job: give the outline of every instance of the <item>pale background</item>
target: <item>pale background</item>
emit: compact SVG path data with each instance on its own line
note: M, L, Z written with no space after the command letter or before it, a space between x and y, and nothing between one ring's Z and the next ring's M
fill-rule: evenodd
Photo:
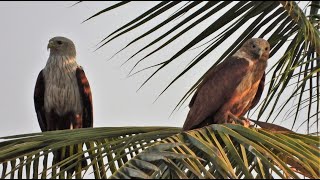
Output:
M180 80L154 103L153 102L175 75L186 67L190 59L190 55L195 56L201 49L192 50L180 57L178 61L158 75L137 92L136 91L144 81L153 71L148 70L127 79L127 75L137 59L123 66L120 65L136 51L149 41L144 41L117 55L110 62L108 59L135 37L135 33L141 34L148 26L115 40L98 51L94 51L98 42L122 25L156 4L156 2L136 2L104 14L85 23L80 23L92 15L116 2L84 2L72 7L75 2L0 2L0 11L1 24L0 31L0 58L1 66L0 75L1 89L0 112L1 116L0 137L10 135L36 132L40 132L34 108L33 97L34 86L39 72L45 66L49 53L46 48L49 39L55 36L64 36L73 40L76 45L78 63L83 66L90 84L93 96L94 116L94 127L121 126L172 126L181 127L189 110L187 106L188 100L180 110L169 116L175 106L185 93L213 63L223 51L217 50L208 57ZM163 61L167 59L194 37L184 36L175 45L171 45L164 51L159 52L136 69L143 68L158 62L159 58ZM208 24L203 23L200 27L190 32L196 34L203 30ZM237 34L225 43L233 41ZM275 61L274 57L268 61L271 63ZM172 14L167 13L166 18ZM159 33L164 32L160 28ZM157 24L157 20L152 23Z
M124 38L118 40L98 51L94 52L97 43L108 34L135 16L154 5L154 2L148 2L134 3L82 24L81 22L103 8L116 2L86 2L70 7L75 2L0 2L0 11L1 24L0 31L0 58L1 66L0 77L2 97L0 103L1 124L0 131L0 136L37 132L40 131L34 109L33 96L34 86L39 72L45 66L49 53L46 48L49 39L55 36L64 36L73 40L76 45L78 63L83 66L92 90L94 111L94 127L112 126L182 126L188 109L184 108L169 118L171 112L178 101L188 88L177 88L153 103L160 91L165 87L166 83L161 83L160 90L155 90L159 82L153 81L136 93L136 91L151 71L130 78L126 78L131 66L119 67L127 58L121 55L115 57L112 61L107 61L113 54L125 45Z

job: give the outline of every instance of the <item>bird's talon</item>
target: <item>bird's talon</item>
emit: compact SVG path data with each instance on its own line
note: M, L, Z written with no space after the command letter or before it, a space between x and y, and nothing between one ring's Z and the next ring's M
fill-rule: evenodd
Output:
M247 128L251 126L250 121L246 118L242 117L238 117L234 115L231 113L229 113L229 117L232 119L231 123L234 124L238 124L235 122L237 122L245 127L247 127Z
M245 119L246 120L242 120L242 125L245 127L249 128L251 125L249 120Z

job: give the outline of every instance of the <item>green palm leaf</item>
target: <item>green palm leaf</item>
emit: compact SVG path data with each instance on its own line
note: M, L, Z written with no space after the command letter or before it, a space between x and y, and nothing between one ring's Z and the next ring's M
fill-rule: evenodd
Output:
M248 129L238 125L213 125L198 129L182 133L169 137L150 147L154 150L149 149L139 154L129 161L110 177L112 178L135 177L143 177L138 174L130 175L131 168L137 172L144 170L143 166L131 165L136 161L142 161L156 165L157 169L148 171L144 171L144 176L150 178L274 178L278 177L285 178L299 178L298 174L306 176L310 178L319 177L320 174L318 170L319 165L319 149L314 146L319 147L319 137L306 136L294 133L272 133L262 129ZM157 147L167 143L178 144L170 149L165 149L157 150ZM146 158L145 156L150 157L149 154L153 154L156 150L162 158ZM169 152L174 152L178 155L182 154L185 156L165 156ZM193 158L184 157L189 154ZM294 164L291 160L295 160ZM130 166L130 170L126 169Z
M108 128L94 128L74 130L68 130L4 137L4 141L0 143L0 160L2 168L2 179L7 177L14 178L57 178L70 178L74 177L81 178L91 174L96 178L268 178L272 177L291 178L300 178L299 174L311 178L319 178L320 175L318 169L320 165L319 137L298 134L291 132L277 132L265 129L245 128L239 125L213 125L182 133L180 128L164 127L130 127ZM87 145L83 151L55 164L52 160L52 153L55 149L64 148L71 145L84 143ZM65 172L73 166L78 167L83 154L89 163L84 169L76 168L76 173L72 175ZM64 168L58 168L63 165L69 165Z
M81 157L84 153L86 159L92 160L85 169L92 167L95 178L107 177L106 173L114 173L118 167L120 167L131 158L149 146L164 138L180 132L180 128L166 127L115 127L113 128L94 128L71 130L65 130L41 133L29 134L6 137L0 138L6 140L0 143L0 161L2 165L2 177L7 177L9 174L11 178L16 178L21 176L23 167L33 165L33 177L51 177L55 178L59 176L64 177L66 171L81 162ZM85 143L86 147L83 151L73 155L63 161L55 163L52 157L54 150L64 148L71 145ZM29 167L25 173L25 177L28 177L31 172ZM81 171L78 168L77 172L80 173L77 177L81 177ZM63 169L59 169L58 166L65 166L69 165ZM8 163L11 164L11 168L8 168ZM105 165L105 158L107 161L107 165ZM37 169L42 167L42 171Z

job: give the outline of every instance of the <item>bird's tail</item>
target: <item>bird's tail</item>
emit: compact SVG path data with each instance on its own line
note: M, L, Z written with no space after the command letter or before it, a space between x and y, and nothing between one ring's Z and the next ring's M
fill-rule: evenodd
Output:
M83 148L79 149L78 145L72 145L68 146L64 149L59 149L54 152L54 164L58 163L69 158L69 157L79 153L82 149ZM78 163L78 159L73 160L67 163L64 162L59 164L60 170L60 171L65 170L69 173L72 174L79 166L80 164L81 168L81 169L87 166L87 162L84 156L83 154L81 157L82 161Z

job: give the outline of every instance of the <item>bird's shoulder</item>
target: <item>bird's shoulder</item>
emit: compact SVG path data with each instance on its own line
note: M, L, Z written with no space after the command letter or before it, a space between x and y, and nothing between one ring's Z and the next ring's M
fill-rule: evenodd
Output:
M219 64L211 68L205 75L201 83L200 83L189 104L189 107L193 107L192 106L197 96L199 91L200 91L204 88L211 88L213 85L222 89L225 85L226 87L226 83L231 83L228 81L231 81L236 84L238 81L236 80L241 77L247 72L250 67L250 62L246 58L235 56L230 56L227 58Z
M204 83L208 80L213 78L216 77L221 77L221 75L233 74L237 74L237 72L241 72L245 71L249 68L251 64L251 60L250 60L246 58L235 56L229 56L229 57L215 67L211 69L208 73L204 78Z

